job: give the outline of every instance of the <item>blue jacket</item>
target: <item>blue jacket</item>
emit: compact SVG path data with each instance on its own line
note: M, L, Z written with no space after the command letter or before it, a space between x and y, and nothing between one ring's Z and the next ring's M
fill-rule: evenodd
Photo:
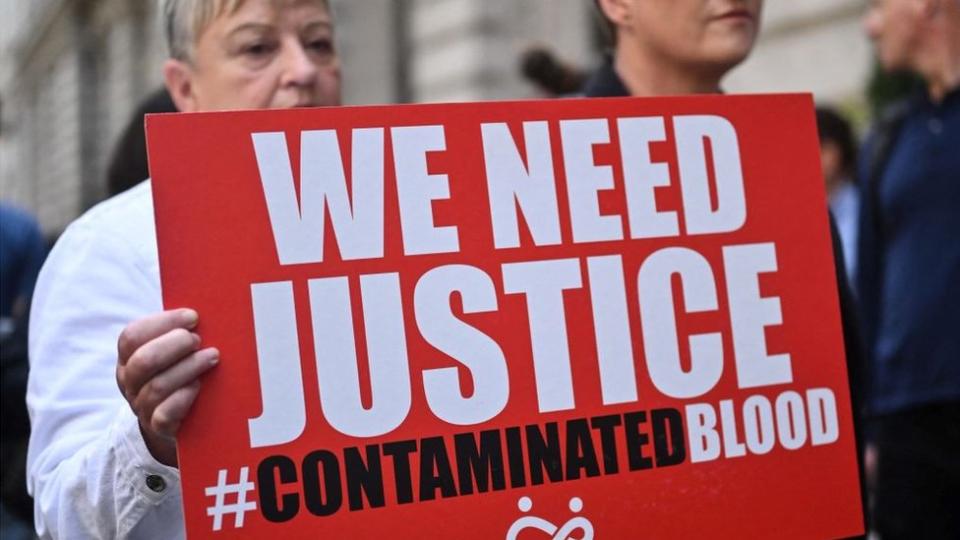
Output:
M940 103L932 103L924 92L892 108L866 143L860 168L862 195L857 288L861 303L869 371L868 409L875 414L887 414L929 404L960 401L960 89L955 89Z

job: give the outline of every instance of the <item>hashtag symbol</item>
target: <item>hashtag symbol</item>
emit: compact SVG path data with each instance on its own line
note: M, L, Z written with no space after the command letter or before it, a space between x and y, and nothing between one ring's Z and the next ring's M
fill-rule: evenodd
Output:
M256 510L256 501L246 501L247 493L254 490L255 486L253 482L248 481L249 467L243 466L240 471L238 482L234 484L227 483L228 470L219 469L217 485L205 488L205 494L209 497L214 497L214 504L207 508L207 515L213 517L212 531L217 531L221 530L224 515L234 514L234 528L243 528L245 512ZM230 504L226 502L227 495L235 495L235 502Z

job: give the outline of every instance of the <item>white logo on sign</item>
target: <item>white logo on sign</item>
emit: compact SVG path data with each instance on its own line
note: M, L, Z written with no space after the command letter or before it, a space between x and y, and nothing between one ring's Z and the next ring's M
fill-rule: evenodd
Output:
M207 508L207 515L213 517L212 530L217 531L221 530L223 517L230 514L234 515L234 527L238 529L244 527L244 517L247 512L257 510L256 502L246 500L247 494L255 489L254 483L248 480L249 468L245 466L241 468L237 484L227 482L228 470L222 468L218 472L218 480L216 486L205 487L205 494L209 497L214 497L215 501L213 505ZM227 503L226 499L228 495L237 497L235 503Z
M536 529L550 536L551 540L593 540L594 536L593 525L588 519L582 516L574 516L559 527L547 520L537 516L528 515L519 518L511 526L506 535L506 540L517 540L520 533L525 530ZM569 502L569 509L574 513L579 513L583 508L583 501L578 497L572 497ZM518 499L518 508L525 513L529 512L532 508L532 500L525 496ZM576 537L570 535L577 531L581 532L582 536Z

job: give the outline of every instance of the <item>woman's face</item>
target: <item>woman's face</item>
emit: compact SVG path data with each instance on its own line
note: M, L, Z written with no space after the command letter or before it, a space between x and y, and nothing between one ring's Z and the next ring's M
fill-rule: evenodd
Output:
M306 106L338 105L340 101L340 68L333 41L332 19L322 3L315 0L246 0L235 12L223 14L211 21L196 39L191 62L169 61L183 71L182 84L174 83L171 92L179 108L184 111L239 109L286 108Z
M863 24L867 34L874 41L878 59L886 70L908 69L914 67L914 51L919 50L919 45L922 35L923 3L904 0L871 0L863 20Z
M762 0L615 0L623 3L622 20L619 25L621 34L628 33L635 46L642 46L655 57L700 69L713 69L724 73L745 59L753 45L759 29Z

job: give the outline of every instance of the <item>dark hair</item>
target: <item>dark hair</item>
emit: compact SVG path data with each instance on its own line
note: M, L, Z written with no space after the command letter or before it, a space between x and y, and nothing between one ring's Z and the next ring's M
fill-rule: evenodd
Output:
M559 96L576 92L580 89L586 78L585 74L577 68L567 64L560 60L548 48L536 47L527 50L522 55L520 61L521 71L525 78L553 96Z
M135 111L114 148L107 172L107 189L110 196L123 192L149 177L146 148L146 140L144 130L144 115L150 113L157 113L176 112L177 110L169 94L165 88L161 88L148 96Z
M830 107L816 107L816 116L818 132L821 143L828 142L835 144L840 151L841 159L841 171L851 177L856 167L857 155L857 143L851 125L838 111Z

